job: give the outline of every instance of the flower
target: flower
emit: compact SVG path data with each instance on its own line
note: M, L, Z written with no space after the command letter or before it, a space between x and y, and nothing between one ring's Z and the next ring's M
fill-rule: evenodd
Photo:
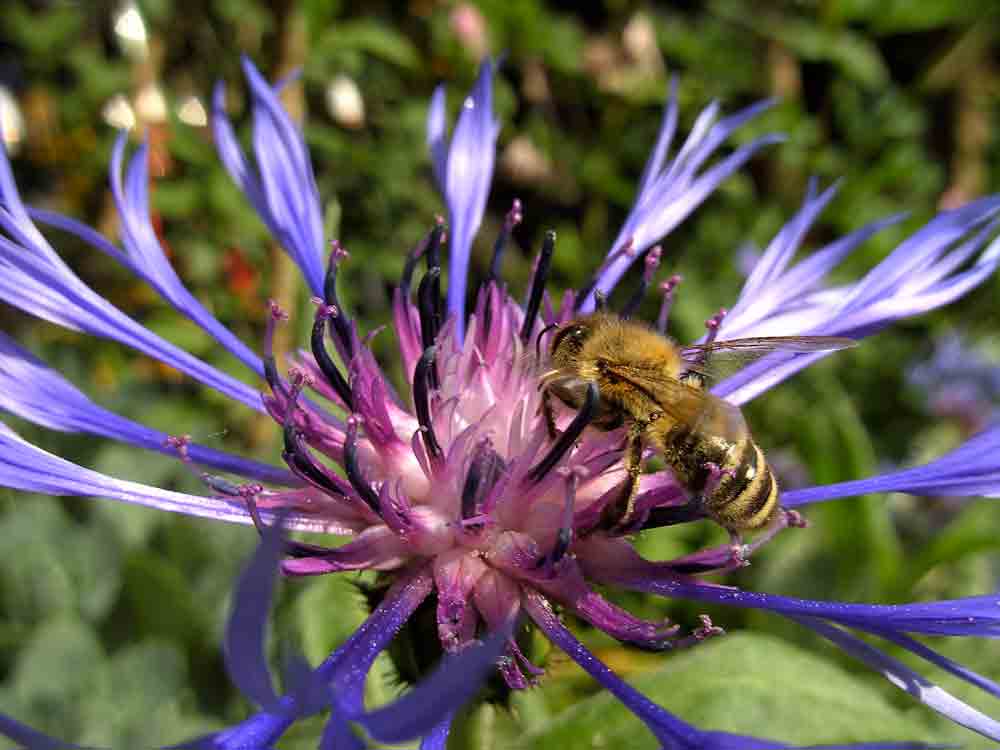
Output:
M240 724L186 745L222 749L270 747L298 717L329 709L322 748L357 745L347 722L359 723L373 738L390 742L422 734L424 748L443 748L467 681L455 677L490 662L497 647L499 673L511 690L531 686L543 671L524 651L513 624L525 617L637 715L665 748L778 747L780 742L699 730L642 696L596 659L559 619L558 607L625 643L660 651L691 645L722 631L707 618L689 635L672 623L642 620L600 594L595 584L774 612L818 632L936 711L985 736L1000 740L1000 725L854 634L877 636L996 696L1000 687L930 649L913 635L996 636L1000 631L1000 603L994 595L896 606L814 601L742 590L701 580L698 575L736 569L770 534L737 552L727 545L668 561L644 560L629 535L652 525L690 520L702 514L668 470L641 476L628 528L604 523L604 509L622 496L622 433L588 430L599 396L591 386L579 412L560 414L561 433L552 438L541 405L537 348L547 330L593 308L642 257L641 287L626 307L631 312L653 281L662 252L656 244L758 150L781 139L766 134L706 166L730 134L769 105L765 101L721 120L714 104L701 113L684 143L668 158L677 124L676 83L672 83L661 131L640 183L638 198L603 264L581 290L556 303L544 291L557 237L546 234L523 308L496 277L502 252L523 208L515 201L497 240L491 274L478 289L471 314L466 314L469 255L486 206L499 127L492 109L493 64L487 59L449 138L443 88L432 97L427 130L434 174L448 207L448 229L439 221L409 254L393 302L394 327L413 405L397 397L337 293L337 276L349 253L333 241L326 266L319 199L303 138L251 62L244 63L254 107L253 159L245 155L223 110L223 88L217 88L212 123L221 159L243 193L301 270L317 300L309 351L286 367L275 359L269 342L286 315L272 303L262 359L236 340L182 287L150 226L144 147L134 155L123 177L124 138L115 149L111 179L122 226L122 249L72 219L24 207L5 159L0 161L1 299L51 322L120 341L273 418L284 439L286 472L157 432L96 405L53 370L5 337L0 340L0 405L17 416L54 429L89 433L179 455L187 463L238 475L243 484L204 472L208 495L196 496L114 479L41 450L4 427L0 432L0 484L27 491L98 496L257 527L265 541L241 580L225 646L231 678L262 710ZM826 276L851 251L898 216L862 228L793 263L805 234L837 190L811 183L802 206L760 256L730 314L712 317L709 336L820 335L864 338L898 320L949 303L986 279L1000 262L1000 243L993 238L1000 197L986 198L938 215L857 282L830 287ZM275 561L281 554L286 577L373 569L387 582L370 617L347 642L315 669L299 668L290 691L276 695L261 649ZM123 314L73 274L37 228L36 221L71 231L131 270L268 383L263 396L163 340ZM931 464L877 477L784 493L780 528L798 522L794 507L870 491L996 495L1000 490L999 430L992 429ZM440 649L453 658L393 711L365 711L361 689L374 660L422 605L433 607ZM771 354L716 385L715 394L740 405L826 355L813 352ZM283 539L274 527L353 536L343 547L329 547ZM666 281L659 327L664 330L678 279ZM450 280L445 301L441 291L442 251L447 245Z

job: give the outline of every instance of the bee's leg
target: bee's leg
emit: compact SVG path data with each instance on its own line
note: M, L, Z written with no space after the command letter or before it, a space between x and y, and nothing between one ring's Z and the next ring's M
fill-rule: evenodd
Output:
M741 545L741 559L745 560L757 550L769 542L779 533L787 528L805 528L808 524L805 518L797 511L783 508L779 506L771 520L760 535L750 544Z
M629 428L624 455L627 477L622 488L621 495L616 501L605 508L601 526L623 533L630 527L634 509L634 502L638 489L642 466L642 438L646 425L641 422L632 422Z
M541 408L545 419L548 432L550 439L554 440L557 435L555 417L551 402L551 397L547 388L541 391Z

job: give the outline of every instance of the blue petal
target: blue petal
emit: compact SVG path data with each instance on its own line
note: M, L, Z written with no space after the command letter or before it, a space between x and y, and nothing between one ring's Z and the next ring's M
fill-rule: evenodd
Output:
M4 334L0 332L0 408L47 428L68 432L80 432L98 435L176 457L175 449L166 445L167 435L115 414L97 405L59 374L19 346ZM195 463L263 481L289 486L299 485L298 480L286 470L191 443L187 452Z
M276 708L278 699L274 689L266 658L265 646L267 627L273 596L274 582L283 550L285 535L279 523L263 530L261 540L253 556L240 575L233 598L232 609L227 624L223 645L223 650L226 667L233 684L250 699L267 711Z
M904 492L917 495L975 495L1000 496L1000 425L995 425L971 438L955 450L929 463L864 479L790 491L782 494L782 504L789 508L844 497L880 492Z
M19 748L23 748L27 750L68 750L72 748L81 748L81 746L58 740L31 728L7 716L0 714L0 734L15 742Z
M440 725L444 722L446 727L453 713L463 707L479 690L486 677L496 669L496 661L503 652L509 637L509 629L494 633L482 644L469 647L456 654L446 656L441 664L430 677L424 679L410 691L389 705L364 715L357 720L373 738L381 742L396 743L418 738L436 730L440 731Z
M1000 740L1000 723L980 712L924 678L895 659L883 653L869 644L842 630L821 621L806 617L791 617L796 621L814 630L883 675L894 685L952 721L993 740Z

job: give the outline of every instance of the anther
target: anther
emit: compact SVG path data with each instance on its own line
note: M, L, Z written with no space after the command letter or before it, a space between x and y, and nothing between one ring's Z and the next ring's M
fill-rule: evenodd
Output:
M362 499L376 514L380 514L380 503L378 495L364 477L357 459L358 420L352 416L348 420L343 453L344 468L348 479L352 486Z
M413 386L414 404L424 443L429 455L436 459L441 457L443 453L434 431L430 410L430 392L433 387L432 381L436 376L436 346L429 346L424 351L415 368L413 378Z
M346 359L351 360L354 355L354 342L350 322L347 318L337 296L336 286L339 263L349 257L347 252L338 241L334 240L331 244L331 249L324 281L324 301L327 306L331 306L337 309L338 314L330 318L334 332L341 346L341 351L346 353Z
M596 383L589 382L582 407L567 428L557 440L546 455L533 467L527 473L527 479L534 483L541 481L558 463L570 449L594 417L599 397L599 390Z
M435 217L436 225L429 240L425 256L427 272L432 269L441 267L440 256L440 247L445 238L446 227L444 218L440 216Z
M327 350L325 343L325 333L327 322L330 316L329 309L324 306L317 310L315 317L310 340L312 353L320 370L341 399L348 411L354 411L354 403L351 388Z
M644 266L639 285L620 313L621 317L627 319L632 317L638 309L659 266L662 253L662 247L658 245L650 249L645 255Z
M602 312L608 311L608 300L607 296L603 291L598 290L594 292L595 304L595 310Z
M674 297L674 292L676 288L682 281L682 276L675 274L659 286L663 294L663 298L657 320L657 330L661 333L665 333L667 328L667 324Z
M529 340L541 303L551 266L551 262L556 238L556 232L549 230L545 235L536 270L533 279L520 336L522 343L527 344Z
M523 217L522 204L519 199L514 199L511 209L507 214L503 225L495 241L493 254L486 282L496 282L500 276L500 269L502 257L513 228L522 222Z

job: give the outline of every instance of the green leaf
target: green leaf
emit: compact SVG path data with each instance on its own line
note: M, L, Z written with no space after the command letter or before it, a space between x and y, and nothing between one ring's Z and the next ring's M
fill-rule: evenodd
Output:
M849 674L820 657L767 636L738 633L700 646L690 652L664 657L664 666L629 681L645 695L684 720L702 729L720 730L794 743L850 742L867 740L924 739L923 730L862 679ZM563 711L548 726L526 734L516 748L590 747L626 747L633 750L659 747L651 734L635 716L610 694L604 691Z

